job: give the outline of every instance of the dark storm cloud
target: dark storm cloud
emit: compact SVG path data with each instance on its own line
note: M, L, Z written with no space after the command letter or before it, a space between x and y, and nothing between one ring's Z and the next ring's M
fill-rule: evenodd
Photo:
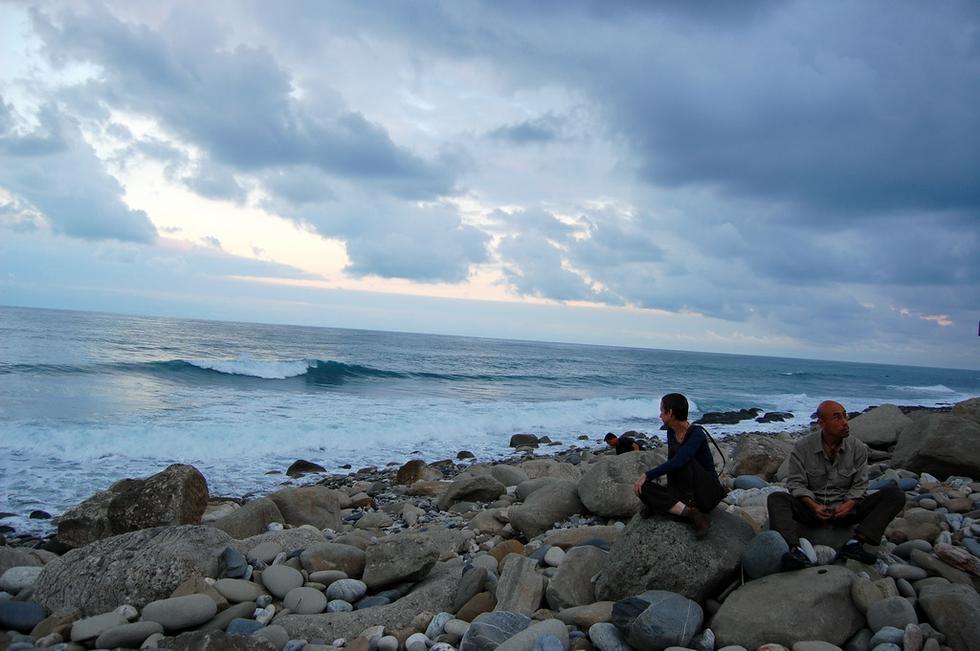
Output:
M16 127L12 111L0 101L0 187L31 206L42 214L55 232L90 240L111 239L149 243L156 239L156 230L143 211L129 209L122 200L123 189L115 179L104 171L102 163L82 136L77 125L51 105L44 106L38 113L39 126L25 133Z
M517 144L532 144L553 142L562 138L562 128L564 124L564 120L552 114L547 114L531 120L527 120L498 127L488 132L488 137L495 139L507 141Z
M160 32L143 25L124 23L103 9L93 8L88 14L65 12L52 19L40 12L33 12L35 26L54 61L74 59L100 64L104 72L99 81L90 82L87 95L99 97L110 105L155 117L164 127L204 150L217 162L249 170L295 165L312 165L334 175L359 180L400 195L410 193L415 197L429 197L450 191L453 175L437 161L427 161L396 145L383 128L356 112L306 102L294 97L291 78L266 49L241 46L223 50L221 28L201 15L192 15L187 11L174 11Z

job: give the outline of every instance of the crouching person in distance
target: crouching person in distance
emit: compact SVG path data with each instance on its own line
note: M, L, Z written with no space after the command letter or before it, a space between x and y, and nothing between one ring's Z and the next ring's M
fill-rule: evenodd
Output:
M850 439L847 411L835 401L823 401L817 409L817 420L821 430L799 439L791 452L786 483L789 493L771 493L767 500L770 528L780 533L791 549L782 558L783 570L803 569L812 563L799 547L798 523L812 525L857 524L853 536L838 553L838 557L851 559L870 565L875 563L877 557L863 548L866 543L877 546L887 525L905 507L905 493L897 486L886 487L871 495L865 495L868 488L867 447L861 440Z
M687 419L689 406L686 397L678 393L664 395L660 404L660 417L667 429L668 461L649 470L634 483L635 492L645 506L643 514L648 515L652 513L671 514L688 520L693 527L697 538L706 536L710 527L710 519L695 505L697 493L722 491L709 447L707 433L701 425L690 425ZM667 475L667 485L663 486L654 480Z

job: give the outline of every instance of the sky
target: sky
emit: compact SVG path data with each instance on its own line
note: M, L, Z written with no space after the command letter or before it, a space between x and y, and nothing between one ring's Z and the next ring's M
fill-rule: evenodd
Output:
M980 13L973 2L651 2L463 0L404 2L0 2L0 304L980 369Z

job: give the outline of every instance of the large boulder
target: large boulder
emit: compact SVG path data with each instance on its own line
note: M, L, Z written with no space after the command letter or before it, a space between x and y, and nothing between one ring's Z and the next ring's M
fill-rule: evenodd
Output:
M905 415L896 405L884 404L860 415L850 421L850 434L871 447L887 447L897 442L899 433L902 429L912 423L912 419Z
M365 549L365 565L363 575L363 580L369 589L373 590L380 587L403 582L415 582L424 578L439 559L439 548L426 533L406 532L385 537Z
M507 512L514 530L522 533L529 539L550 529L555 523L566 519L572 515L584 512L585 508L579 498L577 483L567 480L554 480L556 481L532 493L523 504L511 506Z
M320 529L339 529L341 524L341 516L342 500L346 495L342 497L338 491L317 485L283 489L268 496L277 506L287 524L297 526L308 524Z
M980 595L970 586L958 584L935 584L924 588L919 595L919 603L932 625L946 635L946 644L956 651L966 651L977 648L980 643Z
M546 597L549 607L556 612L572 607L592 604L595 600L595 591L593 579L601 570L609 553L593 546L588 545L569 549L554 575L548 583L546 590Z
M640 509L642 505L633 488L635 482L645 472L663 462L665 457L661 451L631 451L624 454L605 457L589 466L579 483L579 495L586 508L593 513L609 518L629 517Z
M216 577L219 571L219 557L223 549L234 542L226 533L210 527L192 526L146 529L114 536L68 552L45 566L34 587L33 599L53 611L69 608L78 608L84 616L105 613L125 603L140 608L152 601L169 597L176 587L192 576Z
M892 459L893 467L905 468L918 473L926 472L941 478L953 475L980 477L980 422L956 415L943 413L933 413L909 424L901 432Z
M764 478L768 481L775 479L779 467L792 451L792 444L772 436L758 434L754 435L744 435L738 438L733 455L733 466L731 472L732 476L749 475L756 475Z
M864 617L851 600L850 591L855 574L846 568L838 566L819 566L796 571L770 575L747 583L730 594L709 624L715 634L718 647L740 645L746 648L756 648L767 643L778 643L790 648L798 640L822 640L840 647L865 625Z
M495 500L507 490L503 484L488 474L484 475L460 477L450 484L448 489L439 497L438 503L439 509L446 510L454 504L461 501L468 501L487 502Z
M310 573L319 571L332 570L344 571L349 577L358 578L363 574L366 562L366 553L357 547L341 543L319 542L304 549L301 554L300 559L303 569Z
M442 479L443 475L441 471L428 465L425 461L416 459L408 461L400 467L396 474L395 484L409 485L419 481L425 480L430 481Z
M228 514L214 521L210 525L227 533L234 538L241 539L256 535L266 531L268 524L276 522L285 524L285 520L276 503L267 498L258 498L247 503Z
M578 466L567 463L560 462L552 459L535 459L522 462L518 466L523 470L529 479L536 479L544 477L551 477L576 481L582 476L582 472Z
M980 397L975 397L955 404L952 409L952 414L958 416L980 423Z
M122 479L109 488L96 494L64 513L58 520L57 539L69 547L80 547L95 541L128 532L155 527L192 524L199 524L208 504L208 486L204 477L193 465L173 464L162 471L145 479Z
M700 602L716 593L738 572L742 552L755 535L752 527L742 518L717 509L710 514L711 528L707 537L702 540L695 540L693 529L689 524L658 516L645 519L635 515L611 549L605 565L596 582L596 599L616 601L652 589L668 590Z
M404 629L410 625L420 612L426 611L432 613L447 612L451 609L462 572L462 559L454 559L448 562L436 564L426 578L415 586L411 592L391 604L347 612L339 612L303 615L297 614L287 614L277 617L276 622L287 631L291 639L316 639L333 640L339 638L353 639L370 626L381 625L390 630Z

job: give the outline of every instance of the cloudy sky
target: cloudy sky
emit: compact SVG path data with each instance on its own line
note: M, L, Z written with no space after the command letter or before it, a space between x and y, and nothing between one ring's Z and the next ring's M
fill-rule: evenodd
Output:
M930 365L980 368L980 13L973 2L478 2L215 2L0 3L0 304L96 310Z

